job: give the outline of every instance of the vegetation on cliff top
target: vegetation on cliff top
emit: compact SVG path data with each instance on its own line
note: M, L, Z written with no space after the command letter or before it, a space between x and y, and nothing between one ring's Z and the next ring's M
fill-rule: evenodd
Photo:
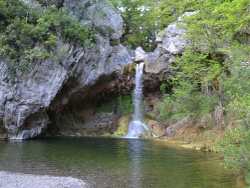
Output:
M35 63L40 59L44 59L49 57L53 51L52 48L57 45L58 41L61 40L67 41L71 43L81 43L83 47L89 46L93 41L91 31L89 26L82 26L77 18L72 14L67 14L66 8L64 4L57 1L28 1L6 0L0 0L0 58L5 60L13 74L16 70L27 71Z

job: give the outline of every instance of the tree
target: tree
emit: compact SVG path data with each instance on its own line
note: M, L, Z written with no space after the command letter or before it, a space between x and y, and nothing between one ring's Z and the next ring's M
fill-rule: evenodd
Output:
M156 47L155 40L156 35L157 31L157 25L156 20L153 14L153 9L155 5L156 4L152 1L148 0L122 0L121 3L120 13L124 21L124 33L121 40L123 43L131 45L132 49L134 49L139 46L142 46L144 50L149 51L151 51Z

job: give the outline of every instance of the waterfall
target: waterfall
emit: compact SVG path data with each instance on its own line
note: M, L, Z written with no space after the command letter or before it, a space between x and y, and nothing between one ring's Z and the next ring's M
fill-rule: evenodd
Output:
M143 96L142 83L141 79L143 74L143 69L144 63L136 64L135 86L134 91L133 102L135 107L135 111L133 115L133 121L130 122L128 128L128 133L126 137L129 138L137 138L141 135L144 135L145 137L145 132L149 130L146 125L141 122L142 119L141 104Z
M139 63L141 64L136 64L136 69L135 82L134 97L133 101L135 108L135 112L133 116L134 120L137 121L141 121L142 118L141 107L140 107L143 96L142 85L141 79L143 74L143 71L144 63Z

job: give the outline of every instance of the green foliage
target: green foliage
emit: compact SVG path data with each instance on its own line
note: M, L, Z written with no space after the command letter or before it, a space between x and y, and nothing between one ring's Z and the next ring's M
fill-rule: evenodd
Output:
M122 7L120 12L122 17L124 21L124 34L122 40L123 43L130 45L134 49L139 46L142 46L145 51L153 51L156 47L155 39L158 32L164 29L171 23L177 20L177 18L185 12L200 9L204 5L206 1L202 0L198 3L194 0L186 0L182 1L174 0L121 0L119 6ZM162 31L160 35L164 33Z
M250 68L248 64L249 63L243 62L239 63L235 62L232 66L231 69L232 75L226 76L228 75L224 75L223 80L222 89L224 93L224 97L226 102L232 101L235 98L239 96L243 96L246 93L250 93L250 82L249 78L250 72Z
M156 4L155 2L148 0L122 0L121 3L122 10L120 12L122 17L124 21L124 34L122 38L122 42L129 45L134 49L139 46L143 46L141 47L146 51L152 51L156 46L155 40L157 28L157 23L156 25L157 20L153 13L153 9Z
M221 164L226 168L226 169L230 167L231 167L236 170L243 170L241 169L247 170L250 166L249 166L250 148L249 142L250 136L250 131L246 129L246 127L242 125L230 129L225 131L225 138L222 140L218 140L219 148L218 146L218 151L220 154L224 159L224 163Z
M188 115L195 120L206 114L211 114L219 106L224 112L229 119L233 120L239 125L230 129L225 132L225 139L219 141L219 147L218 151L225 160L224 165L226 168L231 167L238 170L244 170L246 174L246 180L250 184L250 167L249 163L250 153L250 133L249 129L250 121L250 81L250 68L249 64L250 50L249 39L250 1L246 0L219 1L213 0L202 0L198 3L195 1L186 1L162 0L156 8L159 19L158 23L161 27L165 27L186 11L200 10L197 14L184 19L184 24L179 26L187 30L185 36L189 42L189 45L182 56L176 58L175 62L171 67L176 71L176 75L172 77L173 88L171 89L171 93L166 93L164 89L166 85L162 85L164 96L164 103L159 105L160 114L157 118L170 119L174 119ZM210 137L212 132L204 132L204 137Z
M35 40L37 39L37 33L36 29L33 25L27 24L23 21L18 18L12 21L14 22L12 23L7 27L5 32L4 33L0 33L0 44L1 48L0 55L3 58L7 59L7 61L11 61L18 62L18 61L24 50L31 47L35 44Z
M171 119L176 119L184 117L189 116L195 120L199 120L197 119L204 114L211 113L217 104L217 102L219 91L219 78L222 71L223 67L220 62L220 58L217 56L210 53L198 53L189 48L185 52L182 56L177 58L172 68L178 72L172 79L173 85L172 91L172 95L165 94L164 101L167 109L171 109L171 113L168 111L162 113L168 113L168 115L164 114L160 116ZM164 92L164 83L161 87ZM165 107L161 107L162 109Z
M0 0L0 19L1 17L0 24L0 32L4 31L6 27L12 23L16 18L23 18L25 17L28 10L28 8L25 4L20 1L12 0Z
M248 93L240 97L236 97L236 99L229 105L233 106L233 110L235 115L237 115L238 119L240 120L242 124L246 125L247 128L250 128L250 93Z
M204 0L200 0L198 4L197 1L193 0L184 0L180 1L176 0L161 0L154 9L154 15L157 19L157 26L158 24L160 29L165 28L171 23L177 20L177 18L183 14L184 13L190 11L198 10L203 6L204 2Z
M119 45L120 43L119 39L113 39L115 40L110 40L110 45L113 46Z
M213 137L217 134L215 133L210 130L205 130L203 134L204 138L210 138L210 140L212 136Z
M61 38L73 44L76 43L82 43L82 47L89 47L93 42L92 34L88 26L82 26L77 19L72 13L68 14L65 7L63 5L63 1L59 0L41 1L37 2L32 0L21 1L11 0L0 0L0 58L5 60L14 76L17 70L24 72L27 72L39 59L43 59L48 57L49 52L54 45L55 47ZM41 4L47 8L44 11ZM40 46L38 51L35 46Z
M248 31L249 28L245 27L249 24L250 16L249 18L250 6L250 2L247 0L238 0L228 1L224 0L220 1L210 0L202 0L203 4L200 5L199 13L190 17L186 19L187 36L195 47L198 49L206 48L207 49L219 49L226 45L234 45L238 43L238 41L232 40L236 34L240 34L244 36Z
M61 46L57 48L57 50L56 54L52 54L54 55L52 56L54 60L57 60L61 63L64 61L69 59L69 55L68 50L69 52L68 46L64 45L59 45Z
M81 26L77 19L72 13L68 14L66 14L66 10L65 9L61 9L57 10L54 6L52 8L45 10L43 15L38 21L37 30L38 28L39 38L40 40L50 44L52 40L52 44L56 42L55 35L52 34L54 33L56 34L60 33L66 40L74 42L79 41L83 42L87 41L88 44L88 39L90 32L89 28Z
M129 95L121 96L121 95L117 97L118 102L117 113L121 115L132 113L134 111L133 98L132 94L127 94Z
M104 25L100 25L102 26L95 27L95 30L101 34L103 36L109 36L116 31L112 28L112 27Z
M246 153L245 156L247 156L245 167L245 179L247 184L250 185L250 151L249 153L250 149L250 132L248 129L248 133L247 131L245 138L242 140L241 147L245 149Z
M238 43L243 39L235 39L236 36L246 38L248 37L246 26L249 21L249 1L242 0L238 1L223 1L203 0L198 5L193 1L178 2L178 1L163 0L159 5L159 14L165 14L165 18L173 22L172 18L179 15L188 10L201 10L195 15L184 19L185 25L180 26L187 30L186 35L190 44L183 55L175 60L175 64L171 67L178 72L172 79L174 83L171 96L165 106L170 106L176 116L182 116L189 115L195 119L204 113L208 113L212 112L216 105L227 105L235 94L239 93L243 94L249 92L249 70L242 62L247 62L249 57L249 42L244 41L243 45ZM231 67L232 62L238 62L238 66L235 64ZM227 61L224 60L226 54L228 56ZM228 48L223 48L227 44ZM212 11L214 14L210 15ZM237 14L239 17L235 18Z
M158 104L156 108L159 113L160 114L152 114L154 118L155 115L157 117L155 118L161 121L170 120L172 119L173 112L172 114L172 107L173 107L171 103L171 96L168 94L166 94L162 97L164 98L164 102Z
M44 41L43 44L47 46L51 46L56 44L57 42L57 37L55 35L51 34L50 34L48 38L48 40Z
M218 150L220 155L224 157L224 163L222 163L225 168L231 167L237 170L244 170L247 183L250 184L250 164L249 160L250 158L250 93L241 94L242 91L240 87L239 93L232 95L232 92L229 92L230 97L231 101L228 106L228 111L231 111L233 117L236 122L238 122L239 126L230 129L225 131L225 139L218 141L219 145Z
M173 93L172 95L166 94L164 96L164 103L160 104L158 107L160 111L160 116L159 114L158 119L163 120L175 120L188 116L194 120L197 121L200 116L201 118L201 116L212 112L217 103L217 96L216 94L204 93L200 92L197 90L198 86L191 83L184 81L186 80L180 80L179 85L173 88Z

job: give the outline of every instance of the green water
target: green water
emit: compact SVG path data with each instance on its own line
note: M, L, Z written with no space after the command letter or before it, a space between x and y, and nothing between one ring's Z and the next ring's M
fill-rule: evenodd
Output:
M24 141L16 141L0 142L0 170L15 172L34 174L44 174L62 176L70 176L79 178L85 180L92 187L107 187L116 188L120 187L137 188L207 188L224 188L236 187L236 176L230 171L226 171L219 165L220 159L216 153L196 151L187 149L180 148L162 141L131 139L99 138L54 138L52 139L43 139Z

